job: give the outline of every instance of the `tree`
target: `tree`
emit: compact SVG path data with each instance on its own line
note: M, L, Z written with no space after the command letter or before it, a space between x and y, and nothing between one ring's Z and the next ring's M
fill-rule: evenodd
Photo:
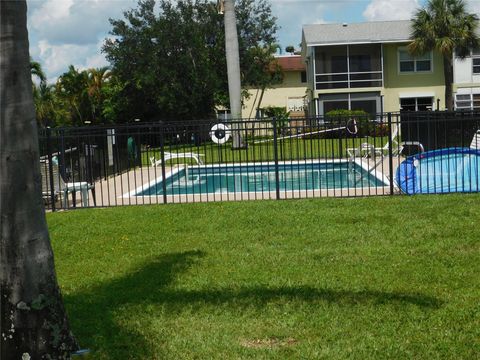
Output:
M295 50L294 46L290 45L286 47L285 50L287 52L293 55L295 51Z
M46 76L39 62L35 61L30 58L30 67L31 75L37 78L40 82L41 83L46 83Z
M242 127L240 122L241 118L241 91L240 68L239 49L237 31L237 26L235 12L235 0L224 0L225 45L226 51L227 70L231 118L234 122L233 143L233 148L243 148L244 146L242 136Z
M62 106L56 99L55 86L42 81L38 86L33 83L33 95L36 114L37 124L42 127L51 126L51 127L60 124L64 124L69 115Z
M265 45L261 47L260 46L249 49L253 59L251 61L247 78L249 79L248 86L257 89L256 95L253 103L252 110L256 108L256 117L258 117L260 112L264 94L266 89L274 85L279 84L283 81L283 71L274 55L279 47L278 44ZM248 115L251 117L252 113Z
M0 88L1 100L0 135L0 168L2 172L0 179L0 204L1 220L0 258L1 312L1 360L41 358L64 359L69 358L72 351L78 348L70 329L56 278L53 255L50 243L41 193L41 185L37 131L33 102L28 47L28 37L26 23L26 1L0 1L0 8L2 17L0 42L1 50Z
M108 67L97 68L92 68L87 70L88 77L87 84L87 93L90 99L91 108L92 116L92 120L97 123L99 122L103 122L103 114L104 102L106 99L106 94L110 93L104 89L108 86L108 80L112 77L112 73L110 72Z
M464 0L429 0L425 8L418 10L413 19L411 42L408 46L408 50L414 55L422 54L434 50L438 51L443 55L443 60L445 83L445 99L448 110L453 110L454 105L452 89L453 77L453 55L455 50L457 56L464 58L469 54L471 49L479 46L480 41L475 32L478 26L479 20L477 14L469 14L466 9Z
M146 120L199 119L214 117L216 106L229 106L225 46L224 17L217 12L216 4L210 0L187 0L176 2L162 0L158 1L159 12L153 0L141 0L136 9L125 12L123 19L111 20L113 38L106 40L103 49L115 75L118 103L114 100L109 108L116 108L126 119L139 118ZM245 84L249 84L250 71L253 47L274 43L277 28L268 3L264 0L238 0L236 9L239 43L241 80Z
M83 125L85 121L93 121L93 115L92 106L88 92L89 90L89 75L87 71L79 71L72 65L70 64L68 72L66 72L59 77L56 84L56 96L69 115L69 123L73 125Z

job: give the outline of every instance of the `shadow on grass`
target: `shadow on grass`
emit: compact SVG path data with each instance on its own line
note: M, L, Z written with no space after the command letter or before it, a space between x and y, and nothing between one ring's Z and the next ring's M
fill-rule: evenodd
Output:
M286 300L294 302L326 302L341 305L375 305L388 304L411 305L434 309L441 306L441 302L435 298L416 294L391 293L376 291L355 291L320 289L306 286L290 287L266 287L258 286L235 289L176 290L173 286L178 277L205 254L200 251L189 251L189 252L166 254L137 270L123 277L93 287L86 291L64 297L69 310L74 331L83 346L101 352L102 358L111 359L130 359L163 358L165 354L158 354L158 339L155 345L140 332L132 328L131 323L135 321L135 313L128 313L131 306L146 308L150 305L162 305L166 311L174 313L180 311L186 306L198 306L199 308L211 305L227 305L233 308L262 307L273 300Z

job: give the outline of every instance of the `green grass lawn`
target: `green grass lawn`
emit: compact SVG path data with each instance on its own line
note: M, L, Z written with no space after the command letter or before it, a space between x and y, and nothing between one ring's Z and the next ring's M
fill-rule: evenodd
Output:
M278 154L279 160L290 160L313 159L345 158L348 156L346 152L347 148L354 148L359 147L361 143L366 142L378 147L383 147L388 141L388 137L370 137L368 138L319 139L303 139L291 138L278 141ZM207 164L238 162L259 161L273 161L275 157L274 152L274 143L272 141L256 144L251 141L246 149L236 150L232 150L231 146L231 142L220 147L212 143L205 143L199 146L190 145L172 146L166 146L164 151L171 152L191 152L203 154L202 160ZM160 148L151 148L142 152L142 163L145 167L150 165L149 157L154 157L158 160L161 159ZM179 162L186 163L182 160L173 160L169 162L170 164Z
M133 207L75 211L47 214L59 280L74 332L82 346L93 350L92 359L371 359L478 359L480 355L480 195L431 196L241 202Z

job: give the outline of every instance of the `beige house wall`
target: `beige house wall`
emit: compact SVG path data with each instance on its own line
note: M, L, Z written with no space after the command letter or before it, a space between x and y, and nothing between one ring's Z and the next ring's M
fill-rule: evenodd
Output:
M284 79L282 84L274 86L276 87L266 89L262 99L261 108L272 106L279 107L288 107L288 98L303 98L306 94L307 84L301 82L301 72L299 71L284 72ZM242 117L244 118L255 117L257 105L253 101L259 102L258 101L261 94L261 89L248 89L249 98L243 98Z

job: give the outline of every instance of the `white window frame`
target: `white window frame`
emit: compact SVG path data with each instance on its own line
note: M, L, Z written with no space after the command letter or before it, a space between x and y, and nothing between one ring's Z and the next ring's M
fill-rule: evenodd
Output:
M415 111L419 111L418 108L418 99L421 98L430 98L430 96L432 100L431 103L430 111L432 111L434 110L434 106L435 98L436 97L427 95L428 96L418 96L406 97L402 97L398 100L400 100L399 106L401 112L403 109L401 103L402 100L405 99L414 99L415 101Z
M455 109L458 110L475 110L480 109L480 107L475 108L474 105L474 97L480 97L480 94L471 92L469 93L456 93L455 96ZM465 102L463 103L469 102L469 106L467 108L466 106L458 107L458 102ZM468 99L466 99L458 100L459 95L460 96L468 97Z
M397 50L397 64L398 74L402 75L409 74L425 74L432 73L434 69L433 58L433 52L431 51L428 52L429 56L430 66L430 70L417 70L417 61L424 61L427 59L417 59L417 56L411 56L414 64L414 70L412 71L402 71L400 66L402 61L400 59L400 53L403 52L408 52L406 47L399 47Z
M480 63L478 65L474 65L474 60L478 60L480 61L480 50L478 54L474 54L472 49L472 74L475 76L480 76ZM477 68L478 70L478 72L473 71Z

